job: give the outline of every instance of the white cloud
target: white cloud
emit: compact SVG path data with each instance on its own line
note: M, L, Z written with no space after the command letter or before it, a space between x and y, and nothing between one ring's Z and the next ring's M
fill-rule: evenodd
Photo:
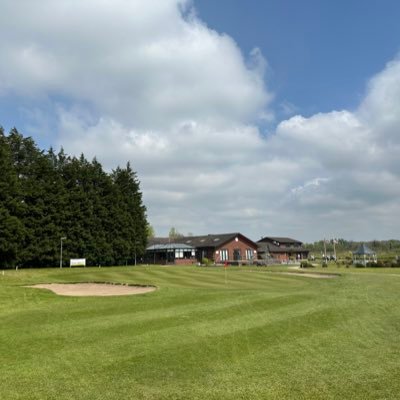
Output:
M280 123L274 136L270 141L274 148L281 156L297 160L303 172L303 180L293 187L292 194L296 195L286 198L287 207L295 209L305 226L313 227L313 221L323 222L326 230L335 231L336 236L350 235L355 238L392 237L398 235L398 229L390 219L389 214L400 215L400 207L398 200L400 193L400 171L397 157L399 153L400 99L400 62L396 60L389 63L384 70L370 80L366 95L359 108L353 111L342 110L324 114L318 114L308 118L297 116ZM316 176L323 176L327 177L323 184ZM312 228L322 233L323 229L319 226ZM308 169L303 162L309 161Z
M50 0L34 1L17 1L4 0L0 17L1 51L7 62L0 65L0 91L33 96L63 96L74 102L88 102L101 114L109 116L125 124L142 128L153 128L166 129L180 120L191 119L206 121L215 125L253 120L269 101L271 95L264 90L263 75L266 63L259 50L252 51L247 68L239 48L232 39L209 29L193 16L185 19L180 12L181 7L190 7L189 1L177 0L148 1L134 0L96 1L92 0L60 2Z
M0 7L0 49L6 62L0 65L0 95L27 98L35 105L27 114L46 127L46 113L56 120L57 140L69 152L96 157L108 168L131 161L139 176L151 222L159 234L166 234L172 225L181 231L197 233L239 231L255 239L262 235L286 235L308 240L329 236L355 238L391 237L399 233L393 215L400 215L400 165L398 161L400 114L400 60L394 60L370 81L365 96L358 109L316 114L308 118L298 115L279 123L274 134L264 137L256 126L261 119L273 120L269 105L274 97L265 85L264 74L268 72L268 64L258 48L245 58L233 39L210 29L195 16L189 0L128 1L124 0L18 1L4 0ZM291 116L297 109L288 101L281 104L282 110Z
M318 177L311 180L304 183L304 184L291 189L291 193L297 195L298 195L308 190L312 190L316 188L318 188L324 183L329 182L329 178L320 178Z

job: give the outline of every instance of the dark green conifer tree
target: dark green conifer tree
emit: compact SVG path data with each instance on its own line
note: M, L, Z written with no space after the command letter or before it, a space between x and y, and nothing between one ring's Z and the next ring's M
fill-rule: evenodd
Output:
M9 267L14 267L18 261L20 248L20 244L24 238L24 228L20 218L22 209L22 199L16 171L13 166L10 148L7 141L2 128L0 126L0 219L0 268Z
M87 258L87 265L112 265L130 263L144 253L147 236L146 210L142 202L142 196L136 174L128 163L125 169L118 168L111 174L107 174L96 159L91 162L87 161L83 154L79 158L66 156L62 148L57 155L52 148L47 153L39 149L30 137L24 138L16 129L12 129L8 137L0 130L0 204L0 262L5 265L14 265L18 263L22 266L32 267L59 266L59 254L61 238L66 238L63 243L65 266L69 258Z
M20 255L22 260L22 265L32 267L57 266L58 247L60 235L60 221L58 200L60 187L60 181L53 164L53 154L46 155L43 151L39 150L31 137L25 138L14 128L8 136L8 141L12 150L14 165L18 175L24 207L21 219L25 229L25 235Z
M142 194L140 190L140 183L135 172L132 170L129 161L124 169L119 167L113 171L112 177L117 191L116 195L117 215L116 226L120 229L122 234L118 239L114 246L116 256L125 257L135 262L143 256L146 247L147 239L147 230L146 209L142 201ZM121 258L119 262L124 261Z

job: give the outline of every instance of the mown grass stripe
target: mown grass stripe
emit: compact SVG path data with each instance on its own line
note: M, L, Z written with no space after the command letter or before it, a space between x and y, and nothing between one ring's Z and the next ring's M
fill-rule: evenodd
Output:
M155 399L339 399L396 399L400 389L400 345L397 339L400 332L400 280L392 276L392 270L373 272L341 269L341 279L319 280L274 275L261 268L233 268L228 271L228 285L220 278L224 276L224 269L189 267L123 267L62 270L7 271L0 279L0 356L0 397L6 399L28 398L33 399L56 398L111 399L132 398ZM105 281L156 285L160 290L147 295L109 298L68 298L21 286L41 282L66 282ZM273 267L274 271L286 269Z

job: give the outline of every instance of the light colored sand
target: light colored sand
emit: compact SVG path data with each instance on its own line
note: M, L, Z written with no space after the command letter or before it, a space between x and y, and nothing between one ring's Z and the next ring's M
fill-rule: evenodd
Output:
M132 286L116 284L83 283L65 284L52 283L50 284L40 284L27 287L46 289L50 290L59 295L68 296L117 296L141 294L151 292L155 290L155 287L150 287Z
M259 273L262 272L267 274L280 275L287 275L307 277L311 278L320 279L327 279L338 278L342 275L339 273L326 273L320 272L322 273L314 272L294 272L274 271L270 269L268 270L259 271L251 270L247 271L250 272L255 272ZM400 276L400 274L396 276Z
M307 277L319 279L326 279L337 278L340 276L336 274L316 273L308 273L285 272L272 272L275 273L285 275L291 275Z

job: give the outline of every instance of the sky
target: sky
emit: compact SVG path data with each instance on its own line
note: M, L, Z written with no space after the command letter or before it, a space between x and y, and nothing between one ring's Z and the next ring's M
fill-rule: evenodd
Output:
M400 190L400 5L398 1L314 0L300 1L290 0L112 0L3 0L0 5L0 123L7 131L15 125L24 135L32 136L42 149L64 147L66 153L98 159L108 171L129 161L138 174L149 221L159 236L167 235L172 226L184 234L239 232L254 240L264 236L289 236L308 242L325 238L363 240L399 238Z

